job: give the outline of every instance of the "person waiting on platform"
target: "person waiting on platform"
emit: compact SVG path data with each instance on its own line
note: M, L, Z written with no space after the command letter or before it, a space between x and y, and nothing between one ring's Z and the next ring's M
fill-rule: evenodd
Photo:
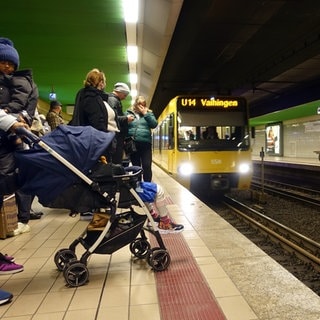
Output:
M98 130L106 132L113 132L117 133L120 132L117 113L108 103L108 99L109 95L105 92L106 82L106 77L103 71L96 68L89 71L84 82L84 87L79 90L76 96L74 111L72 118L68 125L81 126L91 126ZM108 148L105 155L107 158L108 162L113 162L112 157L116 148L116 139L113 139Z
M151 182L152 178L152 140L151 129L155 129L158 123L152 111L147 107L146 99L142 96L138 96L135 100L134 104L131 108L127 110L127 115L131 115L135 118L132 122L128 123L128 136L133 138L135 141L137 151L130 155L130 159L133 166L138 166L143 168L143 180L146 181Z
M127 84L121 82L117 82L114 86L113 92L109 93L108 100L108 104L114 109L117 114L118 118L120 132L116 132L116 139L117 143L116 145L116 149L112 157L113 163L118 164L122 164L124 149L124 140L128 133L128 123L134 120L134 116L130 115L125 116L123 111L123 107L121 101L125 99L128 95L130 93L130 89Z
M15 116L18 120L26 123L31 127L37 106L38 98L38 89L33 80L32 71L28 69L24 70L19 70L20 59L19 54L11 40L7 38L0 38L0 84L1 88L0 93L1 109L8 114ZM34 212L31 208L34 196L25 194L19 190L15 191L18 210L18 228L12 232L12 236L31 231L28 224L30 219L40 219L43 212ZM0 169L1 175L7 175L13 172L15 163L13 152L17 149L22 149L26 147L18 137L14 143L8 139L7 133L0 133L1 138L0 163Z
M46 119L52 131L57 127L62 124L64 124L64 121L61 115L62 104L58 101L55 100L50 102L50 107L49 111L46 116Z
M16 117L6 113L5 111L0 109L0 129L2 133L13 134L18 127L23 127L28 129L28 125L23 122L19 122ZM0 253L0 274L5 275L10 275L15 273L22 272L24 269L23 265L17 264L14 262L14 258L5 254ZM13 175L2 174L0 177L0 208L3 204L3 195L5 195L13 192L15 188L15 179ZM0 306L11 301L13 297L12 293L0 289ZM8 154L0 152L1 155L0 158L7 157ZM0 151L3 151L3 146L1 146ZM13 149L11 153L12 157L13 162Z

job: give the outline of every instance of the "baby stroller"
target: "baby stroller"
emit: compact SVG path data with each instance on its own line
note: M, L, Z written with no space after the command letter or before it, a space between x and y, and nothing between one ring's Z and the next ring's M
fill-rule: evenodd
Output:
M106 164L103 160L98 161L112 140L115 134L102 132L90 127L74 127L65 125L59 127L49 134L40 138L25 129L19 129L19 136L23 136L31 148L16 153L19 172L18 177L21 190L27 193L36 195L43 206L54 208L64 208L69 209L73 212L93 212L93 219L79 237L72 242L68 248L61 249L55 254L54 261L58 269L62 271L67 284L72 287L77 287L85 284L89 278L89 272L87 267L88 259L91 254L111 254L129 244L129 249L134 256L140 259L145 259L154 271L162 271L167 269L171 261L170 255L166 249L156 225L149 211L135 190L143 169L138 167L124 168L119 165ZM152 248L147 238L145 230L156 238L158 246ZM79 259L76 254L76 247L80 244L85 250ZM133 206L138 206L142 208L143 214L136 213ZM120 208L126 212L116 213ZM146 224L147 218L150 223Z

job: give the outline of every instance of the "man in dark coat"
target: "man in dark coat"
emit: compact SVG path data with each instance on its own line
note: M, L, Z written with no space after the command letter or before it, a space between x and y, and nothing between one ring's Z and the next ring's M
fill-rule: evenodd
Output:
M127 84L121 82L117 82L114 86L113 92L109 94L108 100L108 104L115 110L118 116L118 120L120 128L120 132L117 133L116 136L117 143L115 152L112 159L114 164L122 164L124 140L127 135L128 131L128 123L133 121L134 117L130 115L126 116L123 111L123 107L121 101L125 99L130 92L130 90Z

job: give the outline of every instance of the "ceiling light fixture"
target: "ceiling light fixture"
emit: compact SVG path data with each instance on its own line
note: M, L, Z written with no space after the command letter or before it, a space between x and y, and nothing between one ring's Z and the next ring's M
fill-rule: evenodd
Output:
M137 46L127 46L127 50L128 60L129 63L136 63L138 60L138 50Z
M126 23L137 23L138 19L139 6L138 5L139 1L137 0L123 0L122 2L124 13L124 18Z
M136 84L138 80L138 77L136 73L130 73L129 76L131 85L132 84Z
M137 24L139 16L139 0L122 0L122 3L124 15L124 19L126 26L127 50L127 56L129 69L130 85L131 89L130 93L132 100L137 96L138 79L137 72L138 53L137 40Z

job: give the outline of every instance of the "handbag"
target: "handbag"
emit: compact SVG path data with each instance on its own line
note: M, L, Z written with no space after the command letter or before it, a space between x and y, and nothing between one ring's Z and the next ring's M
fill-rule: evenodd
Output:
M136 133L140 123L139 121L138 124L135 130L135 132L133 136L127 137L124 140L124 150L127 156L133 153L137 152L137 148L135 142L134 137Z
M124 144L124 149L126 154L129 155L136 152L137 150L135 142L136 141L132 138L134 137L127 137L126 139L125 137Z

